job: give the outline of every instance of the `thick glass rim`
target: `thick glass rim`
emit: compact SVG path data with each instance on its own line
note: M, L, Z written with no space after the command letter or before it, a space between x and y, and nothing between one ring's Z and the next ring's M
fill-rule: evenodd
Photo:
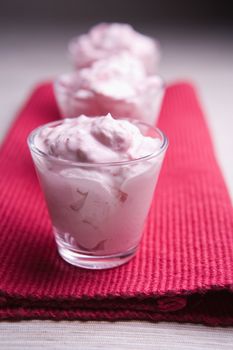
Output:
M131 160L116 161L106 162L97 162L93 163L89 162L83 163L85 162L77 162L49 155L44 152L35 145L35 138L38 133L46 127L52 127L63 123L68 120L72 121L72 120L76 118L64 118L66 119L57 120L43 125L38 127L31 131L27 138L27 142L30 150L35 154L46 159L60 164L78 167L95 167L118 166L129 165L148 160L158 157L161 154L167 149L168 145L168 139L166 135L159 128L151 126L151 125L136 119L122 118L117 118L123 120L128 120L134 124L143 126L151 129L160 136L161 144L159 149L147 155Z

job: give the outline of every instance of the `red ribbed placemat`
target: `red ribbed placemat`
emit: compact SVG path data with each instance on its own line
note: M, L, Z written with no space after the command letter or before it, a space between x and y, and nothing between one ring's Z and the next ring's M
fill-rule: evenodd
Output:
M41 85L33 92L29 100L19 114L0 151L0 319L40 318L63 319L99 319L116 320L121 319L172 320L184 322L200 322L211 325L233 325L233 216L231 203L221 174L215 159L208 131L193 87L185 82L171 85L167 90L158 126L168 135L170 145L157 188L155 197L145 229L144 237L136 257L127 264L115 269L103 271L86 271L69 265L58 256L45 204L40 190L26 143L26 138L29 132L39 125L59 118L50 83Z

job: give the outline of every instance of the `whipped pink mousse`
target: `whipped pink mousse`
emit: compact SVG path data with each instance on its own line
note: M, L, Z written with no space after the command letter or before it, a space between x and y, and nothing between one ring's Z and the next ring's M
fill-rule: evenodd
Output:
M144 136L139 127L127 120L114 120L109 113L107 116L90 118L83 115L74 119L68 119L39 128L34 140L36 151L32 154L46 199L60 253L64 256L61 249L71 249L86 254L90 254L98 256L109 256L137 249L143 230L143 225L149 209L157 179L164 155L164 144L159 137Z
M74 72L60 76L55 83L55 94L62 116L66 118L75 117L81 114L89 116L98 115L104 115L109 112L114 116L131 118L136 119L152 124L156 122L159 112L164 92L164 85L162 80L159 76L153 75L148 76L142 63L136 58L126 53L122 53L96 62L90 67Z
M81 35L71 41L69 45L69 52L74 65L78 69L92 65L96 61L107 58L119 53L126 52L139 59L144 66L147 74L154 74L157 70L158 65L160 58L160 51L158 42L151 38L135 31L129 24L111 23L102 23L95 26L86 34Z

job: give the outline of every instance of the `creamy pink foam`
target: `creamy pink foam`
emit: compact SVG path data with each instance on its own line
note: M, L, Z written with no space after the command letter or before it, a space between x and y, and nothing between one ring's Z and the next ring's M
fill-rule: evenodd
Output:
M131 160L146 156L154 152L159 147L160 141L152 138L143 136L137 126L126 120L119 120L113 119L110 114L100 117L87 117L83 115L78 118L72 119L66 119L62 124L55 127L49 127L45 128L38 134L36 142L38 147L47 154L56 157L83 163L114 162L118 161Z
M108 58L114 55L122 52L126 52L136 57L141 61L144 66L147 73L152 75L156 72L160 57L160 52L158 42L149 37L148 37L137 32L128 24L112 23L102 23L95 26L86 34L81 35L71 41L69 47L71 58L76 68L78 69L92 65L96 61L104 58Z
M64 120L61 125L44 127L38 133L35 139L35 145L43 152L53 157L39 157L34 159L44 192L58 243L79 251L91 253L98 255L108 255L121 253L137 246L141 237L144 221L148 212L159 171L163 158L163 154L151 158L147 158L131 163L130 161L156 153L161 147L161 139L143 135L137 126L126 120L114 120L110 114L106 116L89 118L85 116L73 119ZM103 162L113 162L109 165L103 165ZM65 159L72 162L59 161Z
M163 83L160 77L154 75L147 76L143 65L138 59L126 53L122 53L96 62L90 67L68 74L60 76L55 85L55 94L63 117L75 117L81 114L90 116L107 114L109 111L113 116L135 118L153 124L157 118L159 111L164 91Z

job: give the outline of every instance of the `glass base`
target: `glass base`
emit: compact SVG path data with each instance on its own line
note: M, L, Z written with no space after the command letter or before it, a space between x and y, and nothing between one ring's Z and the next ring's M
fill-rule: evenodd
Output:
M96 269L94 270L108 269L116 267L126 263L133 258L137 250L137 246L123 253L113 255L99 256L84 254L72 249L62 245L61 242L57 242L58 244L58 250L61 257L67 262L75 266L87 269Z

